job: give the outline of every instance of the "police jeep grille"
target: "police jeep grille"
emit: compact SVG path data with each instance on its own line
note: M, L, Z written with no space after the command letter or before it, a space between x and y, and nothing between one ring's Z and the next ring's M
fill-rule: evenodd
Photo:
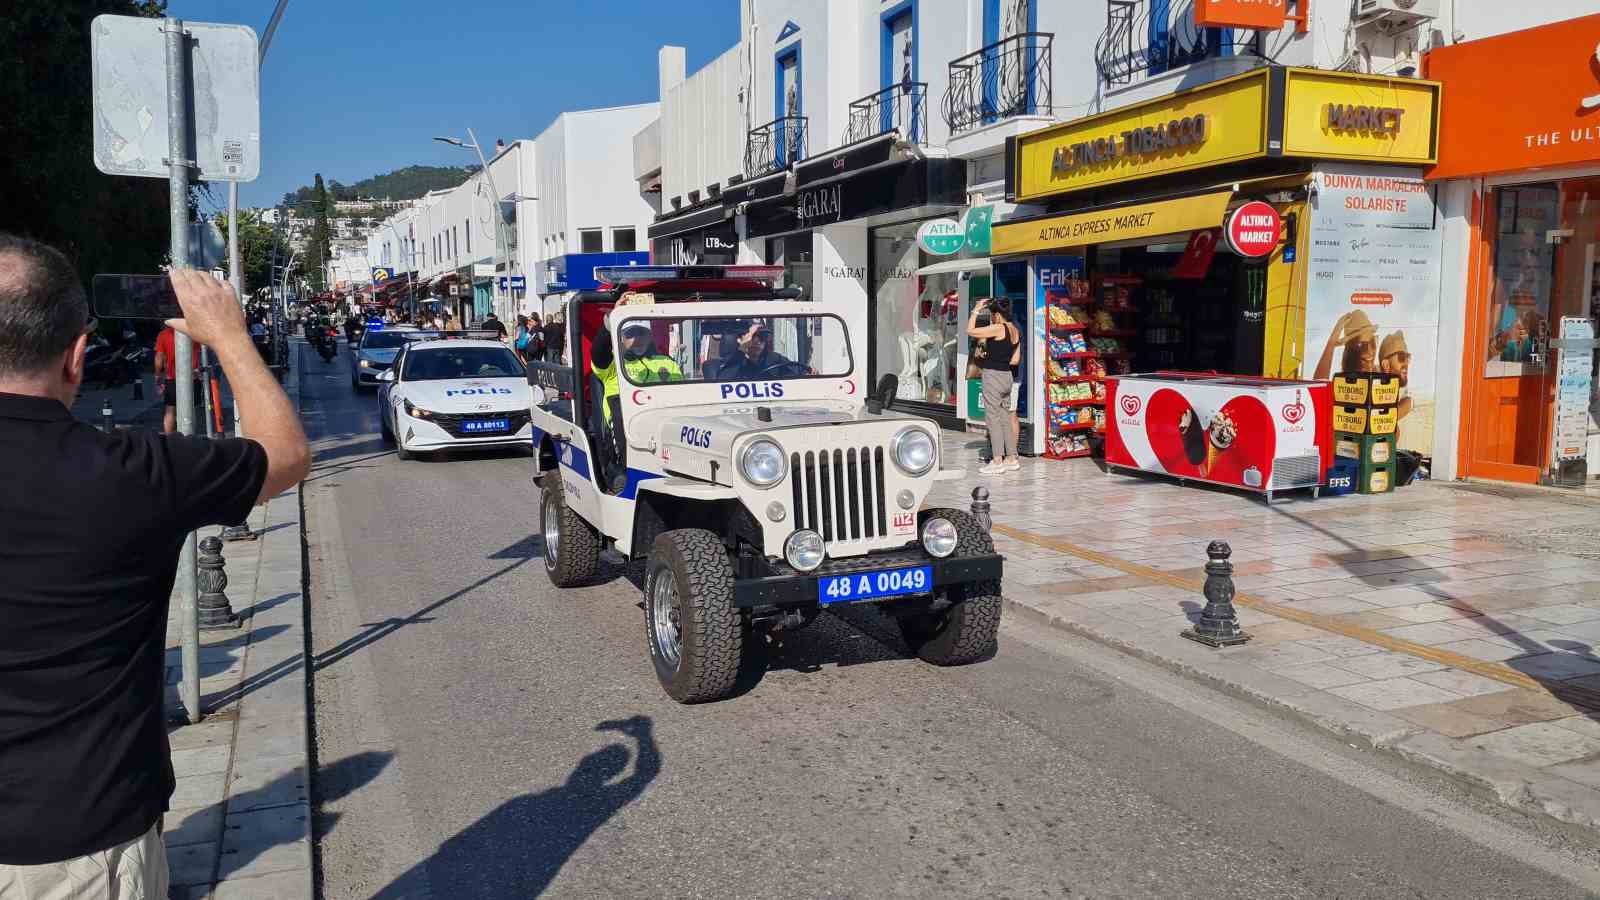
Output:
M826 542L880 539L888 536L884 451L881 446L791 453L790 467L796 527L811 529L820 533Z

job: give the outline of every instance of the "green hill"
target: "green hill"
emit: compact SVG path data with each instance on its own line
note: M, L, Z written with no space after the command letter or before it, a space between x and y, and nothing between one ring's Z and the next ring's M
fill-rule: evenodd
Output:
M382 199L415 199L432 190L456 187L469 175L477 170L477 166L460 167L415 165L371 177L348 185L332 179L326 183L328 192L333 200L350 200L367 197ZM283 202L307 216L311 216L314 191L311 186L303 186L284 195Z

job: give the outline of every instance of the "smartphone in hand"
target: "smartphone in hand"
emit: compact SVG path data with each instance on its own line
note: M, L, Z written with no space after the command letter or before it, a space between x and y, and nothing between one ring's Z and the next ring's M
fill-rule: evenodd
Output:
M169 275L97 274L93 278L92 305L95 316L101 319L136 319L163 320L184 317Z

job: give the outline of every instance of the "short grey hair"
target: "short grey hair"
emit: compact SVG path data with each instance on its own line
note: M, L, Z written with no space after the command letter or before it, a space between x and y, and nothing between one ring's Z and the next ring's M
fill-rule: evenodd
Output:
M89 317L89 307L85 291L71 262L60 251L36 241L0 232L0 375L12 376L37 374L49 368L83 332Z

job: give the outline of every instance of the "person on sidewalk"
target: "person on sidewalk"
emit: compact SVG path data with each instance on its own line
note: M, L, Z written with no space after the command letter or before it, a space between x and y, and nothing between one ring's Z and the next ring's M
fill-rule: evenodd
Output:
M1018 363L1020 352L1020 334L1004 307L983 299L975 303L966 328L969 336L978 339L980 350L974 363L981 370L981 389L992 453L990 463L978 470L984 475L996 475L1021 469L1017 448L1018 437L1011 411L1011 396L1014 385L1013 367ZM986 324L979 324L980 317L989 319Z
M163 329L156 341L153 361L159 391L162 395L164 407L163 418L163 431L169 434L177 432L176 399L176 332L169 326ZM201 348L198 343L192 347L191 362L194 387L194 401L200 404L202 387L199 379Z
M167 867L159 827L175 785L162 706L165 634L178 557L187 535L196 529L242 519L251 508L300 482L309 470L309 449L294 408L254 349L232 288L206 274L178 269L169 274L185 317L168 324L215 350L250 428L250 439L203 439L135 429L106 433L73 418L68 409L81 387L89 309L74 267L63 254L42 244L0 233L0 457L6 473L0 488L0 897L57 897L156 900L167 897Z

